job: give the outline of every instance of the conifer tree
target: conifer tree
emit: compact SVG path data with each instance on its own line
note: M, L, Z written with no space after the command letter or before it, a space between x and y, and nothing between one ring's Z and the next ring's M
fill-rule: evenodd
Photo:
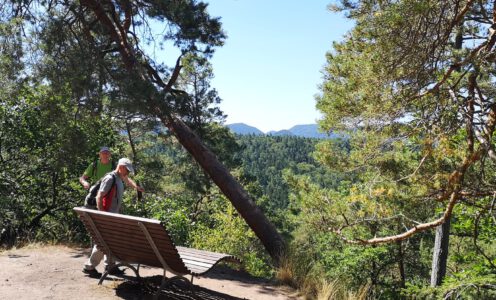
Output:
M493 141L496 122L496 107L494 79L495 53L496 4L492 1L452 0L445 1L342 1L332 8L343 12L357 23L343 42L334 44L334 50L328 54L322 93L318 100L318 108L325 114L321 124L324 129L347 130L352 149L350 153L336 152L331 142L320 146L320 159L333 167L359 171L359 181L348 187L347 201L339 201L340 205L328 228L350 242L367 245L402 241L416 233L431 229L449 221L457 205L480 207L480 214L488 214L491 205L487 198L495 192L495 179L493 173L484 171L493 168L496 158Z

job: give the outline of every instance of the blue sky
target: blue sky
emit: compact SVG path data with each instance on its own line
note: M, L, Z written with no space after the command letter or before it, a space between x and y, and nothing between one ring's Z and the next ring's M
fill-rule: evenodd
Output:
M228 37L224 46L217 49L211 62L213 66L215 77L211 83L222 99L221 108L228 116L226 123L246 123L263 131L288 129L294 125L315 123L320 116L315 107L315 96L319 91L318 86L322 81L322 69L325 63L325 53L331 49L333 41L340 41L353 24L342 16L328 10L327 6L332 0L309 0L305 1L285 0L205 0L209 5L208 9L211 16L219 16Z

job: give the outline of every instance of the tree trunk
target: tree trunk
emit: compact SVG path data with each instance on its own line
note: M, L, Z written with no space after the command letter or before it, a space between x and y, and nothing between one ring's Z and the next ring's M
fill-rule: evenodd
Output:
M439 225L436 229L435 243L433 251L433 255L431 277L431 286L433 287L440 286L443 280L446 273L447 262L449 245L450 225L451 216L448 216L443 224ZM457 50L462 49L463 43L463 20L457 27L455 41L453 48ZM472 135L472 122L467 123L467 129L468 135ZM472 146L469 147L469 151L473 152L473 140L471 143L469 138L469 142ZM460 72L460 67L455 70Z
M125 122L128 139L132 151L132 155L133 155L132 159L134 166L135 174L137 173L137 169L136 167L138 159L137 158L137 152L136 150L134 141L131 134L131 126L128 120L126 118ZM136 190L137 201L140 202L142 201L142 192ZM136 181L136 184L139 185L139 181Z
M278 263L285 248L285 243L273 224L270 222L244 189L230 173L229 171L205 145L193 131L185 124L180 120L175 117L170 119L162 119L162 121L171 131L186 149L195 159L230 201L264 245L265 248L273 259Z
M443 280L446 273L448 253L449 246L450 224L451 217L448 217L443 224L439 225L436 229L435 243L434 245L432 265L431 278L431 286L433 287L440 286Z
M398 268L400 276L400 286L401 288L405 288L406 284L406 279L404 263L404 255L402 247L402 241L398 241L397 243L398 251Z

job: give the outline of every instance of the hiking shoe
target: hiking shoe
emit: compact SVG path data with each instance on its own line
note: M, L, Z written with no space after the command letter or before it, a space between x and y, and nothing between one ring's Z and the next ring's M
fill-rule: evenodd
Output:
M86 274L91 278L99 278L103 275L95 269L88 269L90 270L83 268L82 272Z
M105 270L108 271L108 275L111 275L120 276L124 275L125 272L117 267L110 267L109 269L107 266Z

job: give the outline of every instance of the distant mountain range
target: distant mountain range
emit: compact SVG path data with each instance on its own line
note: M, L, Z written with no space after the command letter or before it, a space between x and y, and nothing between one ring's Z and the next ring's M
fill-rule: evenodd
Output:
M233 133L243 135L247 135L251 134L256 135L264 135L264 132L255 127L253 127L243 123L232 123L234 124L230 124L226 125Z
M318 124L295 125L289 129L277 131L270 131L266 134L257 128L243 123L234 123L226 125L233 133L243 135L247 135L251 134L256 135L261 135L284 136L295 136L313 138L319 138L323 139L330 138L336 138L340 136L339 134L335 133L326 134L318 131Z

